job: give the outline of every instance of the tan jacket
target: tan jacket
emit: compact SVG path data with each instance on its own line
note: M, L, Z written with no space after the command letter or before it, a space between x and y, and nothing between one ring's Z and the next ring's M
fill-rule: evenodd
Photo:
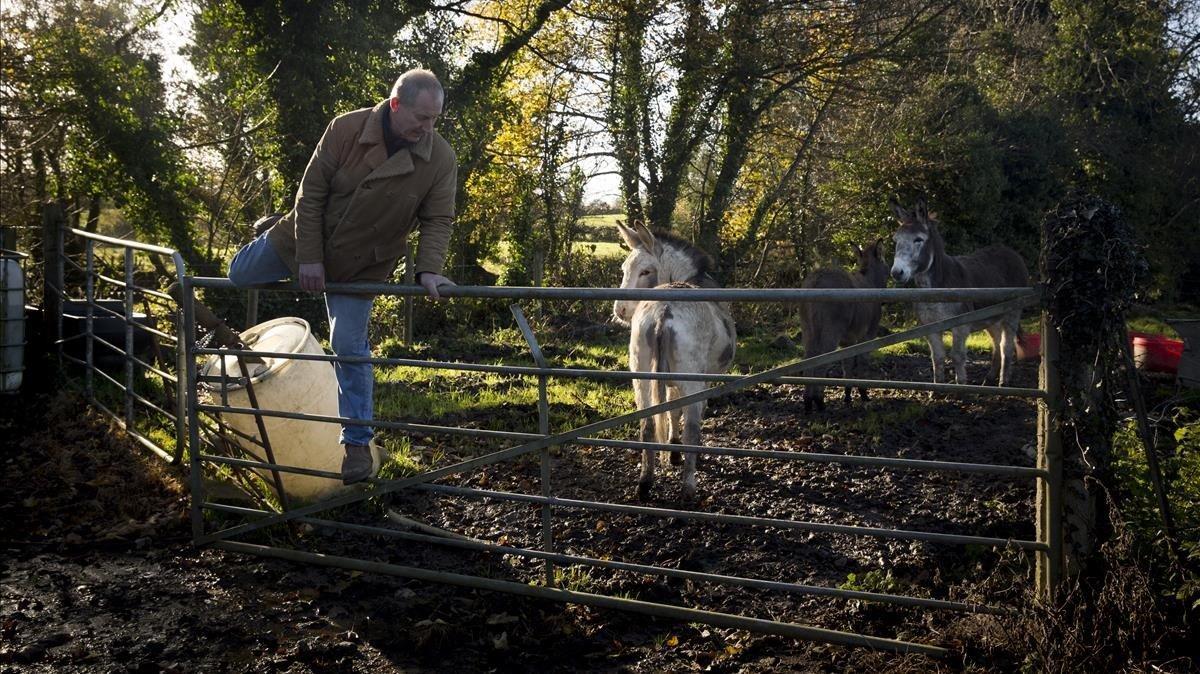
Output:
M456 153L437 132L426 134L419 142L388 157L382 132L382 112L387 100L374 107L358 110L336 117L327 127L306 168L293 208L270 229L268 240L296 275L299 263L324 263L328 282L383 282L389 280L398 260L407 255L407 237L415 226L420 228L415 271L441 273L445 260L454 216L456 183Z

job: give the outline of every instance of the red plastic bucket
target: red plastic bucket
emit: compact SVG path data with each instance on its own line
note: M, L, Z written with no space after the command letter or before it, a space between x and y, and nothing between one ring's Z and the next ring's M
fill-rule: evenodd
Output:
M1018 338L1016 346L1016 352L1018 360L1036 359L1040 357L1040 333L1021 333Z
M1173 373L1177 371L1184 348L1183 341L1160 336L1137 332L1129 332L1135 362L1140 369L1156 372ZM1021 333L1017 343L1017 355L1019 359L1037 359L1040 355L1040 333Z
M1169 373L1176 373L1182 355L1184 346L1182 341L1159 336L1136 332L1130 332L1134 360L1139 368L1147 371Z

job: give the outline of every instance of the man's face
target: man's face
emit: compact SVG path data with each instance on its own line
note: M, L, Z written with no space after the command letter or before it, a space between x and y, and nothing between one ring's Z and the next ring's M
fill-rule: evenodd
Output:
M426 134L433 130L435 121L442 112L443 102L443 96L428 90L421 90L412 105L405 105L396 96L390 99L391 112L390 119L393 133L409 142L417 142Z

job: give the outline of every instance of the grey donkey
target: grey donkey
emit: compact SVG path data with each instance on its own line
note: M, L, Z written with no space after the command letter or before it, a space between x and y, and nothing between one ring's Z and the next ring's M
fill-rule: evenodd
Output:
M881 305L877 302L829 302L804 302L801 315L804 357L809 358L874 338L877 334L881 315ZM821 268L809 274L802 283L802 288L881 288L886 286L889 269L881 251L881 240L877 240L864 248L855 243L854 248L857 259L857 271L851 272L837 268ZM825 409L823 386L811 384L805 387L805 412ZM862 355L841 361L843 376L848 377L860 375L864 369L868 356ZM845 388L845 400L848 404L852 399L851 386ZM859 387L859 393L864 401L868 398L867 389Z
M892 199L890 205L900 224L894 235L895 252L891 275L899 283L913 282L921 288L980 288L1025 287L1029 285L1029 274L1024 260L1008 246L992 245L966 255L951 256L946 253L936 218L928 212L925 201L922 197L910 211ZM993 341L989 380L1003 386L1010 384L1013 365L1016 361L1016 345L1019 331L1020 311L1014 310L998 317L952 329L951 356L957 383L966 385L966 341L969 333L986 329ZM916 303L917 317L924 325L984 307L990 303L956 302ZM941 332L926 336L930 346L934 383L946 380L944 370L945 352Z

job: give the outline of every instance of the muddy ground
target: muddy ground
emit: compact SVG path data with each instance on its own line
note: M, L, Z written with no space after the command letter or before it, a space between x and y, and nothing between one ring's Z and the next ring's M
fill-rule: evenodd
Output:
M183 476L122 437L69 393L31 391L2 401L0 466L4 487L0 500L0 671L171 671L337 672L440 671L921 671L962 668L1005 671L1018 664L980 640L997 626L991 617L774 592L576 567L559 580L574 589L949 646L954 656L941 661L808 642L396 578L268 560L193 546ZM554 535L560 552L748 577L995 604L1022 602L1029 592L1032 557L1015 551L562 509L556 512ZM1033 538L1033 480L711 456L701 464L699 502L683 503L675 470L661 470L650 505L797 520L1026 539ZM833 400L824 414L805 416L799 387L780 386L739 393L711 404L704 440L709 445L1033 466L1035 411L1031 401L998 398L953 400L906 392L877 391L868 403ZM281 528L269 540L322 552L534 583L543 575L540 562L385 538L305 528L292 542ZM387 505L415 519L492 542L537 548L541 513L535 506L418 492L390 499ZM566 498L635 503L636 456L627 450L570 448L554 456L555 495ZM539 493L538 464L518 460L443 482L504 491ZM925 357L899 356L886 359L880 378L923 380L929 373ZM378 506L345 508L339 515L347 521L390 527ZM1036 366L1022 363L1015 385L1036 386ZM977 380L986 368L980 360L970 370ZM453 451L469 456L471 447L460 443Z

